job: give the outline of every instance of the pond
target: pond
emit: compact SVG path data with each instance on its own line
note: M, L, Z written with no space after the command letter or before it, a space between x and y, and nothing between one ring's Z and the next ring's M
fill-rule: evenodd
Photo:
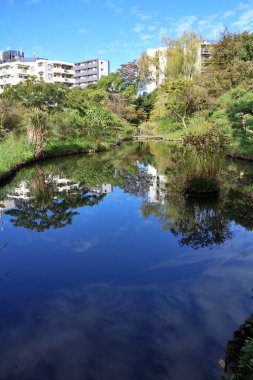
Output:
M171 184L173 175L170 170L170 147L164 143L127 143L110 152L88 156L81 156L47 161L20 171L13 180L0 188L0 343L0 380L31 380L211 380L220 379L222 371L218 365L219 359L224 358L227 341L252 312L253 262L253 204L252 200L253 166L229 161L225 164L227 187L218 199L184 199Z

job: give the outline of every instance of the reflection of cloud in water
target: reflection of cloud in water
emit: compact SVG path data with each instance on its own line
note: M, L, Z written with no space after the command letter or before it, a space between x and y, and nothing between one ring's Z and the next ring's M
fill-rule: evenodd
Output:
M66 242L62 245L65 245L69 250L70 251L76 253L84 253L99 245L100 241L98 238L94 237L95 238L87 239L82 239L76 240L70 243L66 243Z
M118 227L120 228L116 231L112 231L111 235L113 236L111 237L117 238L127 233L128 233L129 229L128 227Z
M199 264L207 263L210 267L218 265L220 266L227 265L231 263L236 263L236 265L241 265L246 259L250 259L251 255L253 261L252 242L253 234L250 234L243 229L237 237L232 240L234 241L228 241L221 246L216 246L212 249L208 248L200 251L196 254L191 251L186 250L180 252L180 255L174 255L165 261L148 268L148 270L154 270L170 268L176 268L182 265Z
M125 380L152 380L179 379L198 380L218 378L219 369L216 363L224 354L226 340L230 338L234 329L244 320L248 313L242 306L242 295L247 293L250 288L252 279L250 267L245 265L242 277L242 269L235 266L213 267L205 271L205 275L189 280L181 280L170 284L134 286L112 285L91 285L77 289L58 292L49 301L18 318L20 323L4 328L0 334L1 346L0 378L39 380L44 379L77 380L81 379L108 380L116 379Z

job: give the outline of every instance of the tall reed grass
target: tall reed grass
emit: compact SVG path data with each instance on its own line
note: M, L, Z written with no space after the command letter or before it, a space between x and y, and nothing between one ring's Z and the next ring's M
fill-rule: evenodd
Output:
M223 132L216 128L213 128L201 134L195 135L189 135L183 138L183 143L180 147L176 147L173 154L173 159L177 180L186 192L200 192L219 191L220 185L221 175L228 144L228 139Z

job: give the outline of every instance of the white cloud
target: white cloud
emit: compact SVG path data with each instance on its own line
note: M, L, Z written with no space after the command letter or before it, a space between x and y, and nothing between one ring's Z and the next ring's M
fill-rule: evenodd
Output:
M240 16L238 20L233 23L232 26L237 28L241 31L248 30L248 31L252 31L253 29L253 9L246 9Z
M139 8L135 6L136 7L132 7L131 10L132 14L138 19L143 21L151 19L153 16L153 14L148 14L143 12L139 10Z
M84 35L87 34L87 30L85 28L81 28L78 30L78 34L80 35Z
M193 26L196 22L198 20L196 16L192 15L193 16L184 16L179 19L174 25L174 30L177 35L181 35L185 31L193 29Z
M75 242L74 247L70 247L72 248L71 251L75 253L84 253L90 250L95 247L99 244L99 239L95 238L88 240L80 240Z
M221 17L222 18L226 18L234 16L236 13L236 11L234 10L230 10L232 11L228 11L222 14Z
M154 31L158 29L158 26L156 25L152 25L148 27L148 31Z
M138 33L145 29L145 26L142 24L137 24L133 29L134 32Z
M103 55L106 54L107 51L105 49L101 49L97 51L98 56L99 55Z
M249 3L244 2L240 2L238 9L241 10L247 9L249 7Z
M28 5L33 5L38 4L42 2L42 0L27 0L26 3Z
M147 34L143 34L145 35L141 35L141 40L146 41L144 40L149 40L153 38L153 35Z
M116 13L121 13L125 10L122 7L115 2L111 0L107 0L105 3L105 7L106 7L112 10Z

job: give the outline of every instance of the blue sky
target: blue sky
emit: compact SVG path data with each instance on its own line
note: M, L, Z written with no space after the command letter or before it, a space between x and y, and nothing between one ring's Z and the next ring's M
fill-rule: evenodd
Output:
M161 46L161 37L165 35L171 37L177 37L185 30L193 30L201 34L203 38L211 40L216 39L225 25L232 31L253 30L253 1L221 0L203 1L149 0L39 0L0 0L0 51L8 47L14 49L22 48L27 56L31 56L35 52L40 56L51 59L58 59L73 62L91 58L99 57L111 60L111 68L114 70L124 63L139 57L140 53L150 47Z

